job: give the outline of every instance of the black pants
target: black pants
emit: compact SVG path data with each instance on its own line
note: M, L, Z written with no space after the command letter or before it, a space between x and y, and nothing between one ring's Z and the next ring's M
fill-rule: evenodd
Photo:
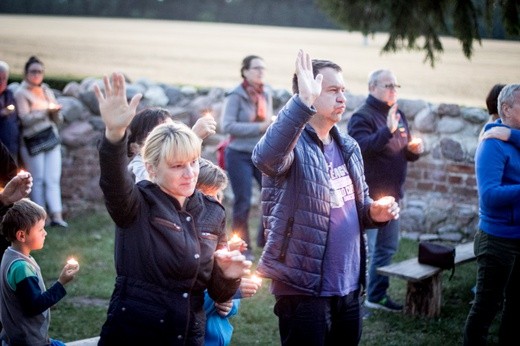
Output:
M276 296L276 302L274 310L279 319L279 328L281 344L285 346L302 345L323 346L336 345L358 345L361 337L362 323L360 312L360 302L359 289L345 296L339 297L285 296Z

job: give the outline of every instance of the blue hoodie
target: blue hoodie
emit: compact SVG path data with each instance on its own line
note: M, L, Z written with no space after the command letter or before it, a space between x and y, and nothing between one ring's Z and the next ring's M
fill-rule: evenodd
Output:
M484 139L478 146L475 157L475 164L477 184L479 196L479 215L480 219L479 226L481 230L491 235L504 238L520 239L520 131L511 128L511 136L507 142L496 139ZM497 126L510 128L498 120L485 126L485 131Z
M233 327L229 321L229 317L236 315L240 304L240 299L233 299L233 305L229 313L224 317L219 314L218 313L214 304L215 302L209 296L207 289L204 294L204 309L206 313L206 324L205 339L204 346L226 346L230 344L233 331ZM235 294L235 298L241 296Z

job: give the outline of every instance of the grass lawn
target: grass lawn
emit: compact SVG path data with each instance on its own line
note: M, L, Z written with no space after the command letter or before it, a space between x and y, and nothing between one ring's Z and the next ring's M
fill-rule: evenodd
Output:
M66 230L48 228L48 234L44 250L32 253L41 266L47 285L52 284L69 256L77 257L81 267L76 279L67 286L68 295L52 309L51 337L67 342L79 339L88 338L98 335L105 317L108 300L112 291L114 281L113 250L114 238L112 222L105 211L86 215L70 221L70 228ZM418 318L397 314L377 311L364 322L361 345L460 345L462 341L462 331L472 296L470 290L475 281L475 263L469 263L457 267L454 278L449 282L447 273L443 278L443 302L441 316L435 319ZM238 314L231 321L235 328L232 345L279 345L276 315L273 314L274 298L268 291L268 281L264 279L264 284L260 291L252 298L243 300ZM417 251L417 243L403 238L396 260L406 259L415 256ZM403 280L391 279L390 295L399 301L404 302L406 285ZM496 344L498 331L496 321L491 328L490 345ZM255 249L257 258L261 254Z

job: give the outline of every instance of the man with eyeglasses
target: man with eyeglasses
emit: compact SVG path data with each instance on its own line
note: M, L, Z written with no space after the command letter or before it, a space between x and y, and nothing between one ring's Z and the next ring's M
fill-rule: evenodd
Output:
M397 91L400 87L395 76L390 70L381 69L370 73L368 86L369 94L366 100L353 114L348 123L348 134L354 138L360 146L364 162L366 181L369 187L369 195L376 200L383 196L393 196L397 202L403 197L403 187L406 177L408 161L416 161L423 151L422 141L412 141L407 120L403 112L398 109L397 100L398 96ZM377 274L377 268L390 264L399 244L399 219L391 221L383 227L366 230L369 256L367 295L365 307L397 312L402 310L403 306L389 298L387 291L389 284L389 277Z

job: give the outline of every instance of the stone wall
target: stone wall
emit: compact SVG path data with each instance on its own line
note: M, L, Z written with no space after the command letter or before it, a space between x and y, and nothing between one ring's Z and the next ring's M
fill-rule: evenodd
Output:
M471 238L477 227L478 217L477 193L473 159L480 130L488 119L485 109L461 107L453 104L431 104L421 100L399 100L399 107L407 116L413 135L423 139L426 151L420 160L410 164L406 185L406 195L402 202L401 220L403 235L414 238L434 237L459 242ZM70 83L61 91L55 91L63 108L65 122L61 128L63 159L62 192L66 218L103 207L103 199L99 186L99 169L97 144L102 135L104 127L99 115L99 110L92 88L95 83L102 85L100 80L88 78L79 83ZM128 98L140 91L144 96L139 107L158 106L169 109L176 118L191 126L200 114L209 110L219 121L222 102L225 96L225 90L220 88L199 89L158 84L145 79L129 82L127 90ZM367 95L347 94L347 110L338 126L342 131L346 131L346 124L354 109L362 103ZM223 137L218 127L217 134L206 139L203 144L203 156L214 161L216 146ZM275 90L274 106L277 111L291 96L287 90Z

